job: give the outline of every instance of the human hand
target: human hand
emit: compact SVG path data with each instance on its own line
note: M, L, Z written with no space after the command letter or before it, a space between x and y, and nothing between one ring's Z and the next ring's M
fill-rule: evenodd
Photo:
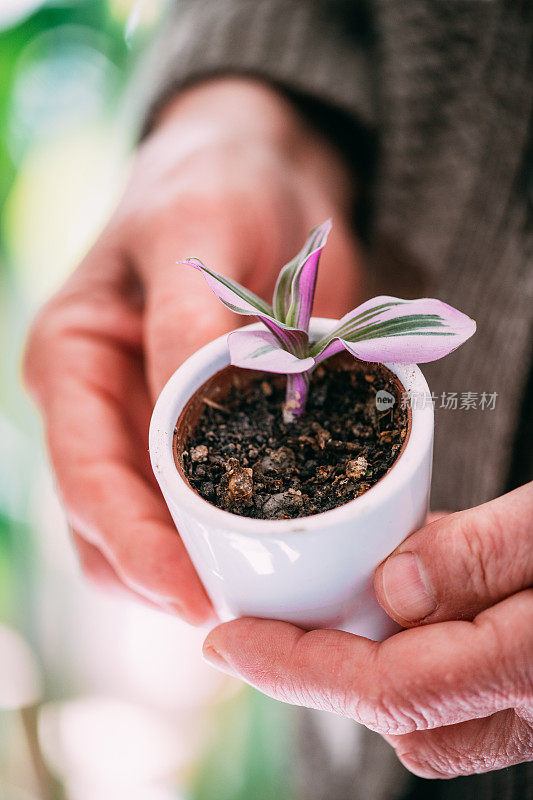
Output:
M442 778L487 771L530 760L533 756L533 547L533 482L484 505L438 519L407 538L376 571L375 586L379 601L392 618L407 628L380 644L341 631L323 630L305 631L283 622L242 618L219 626L210 633L203 647L208 662L231 674L237 675L267 694L283 701L347 715L381 734L392 744L403 764L412 772L425 778Z
M311 226L332 215L336 220L317 291L317 313L334 316L347 307L346 295L357 297L357 256L349 225L353 191L340 156L318 136L280 94L254 81L229 79L209 82L183 92L166 107L152 133L137 151L127 191L106 229L72 277L42 311L31 333L26 356L26 381L43 409L51 459L83 569L96 583L128 589L147 600L194 623L206 622L212 614L210 603L181 542L152 475L148 455L148 428L152 405L164 384L180 363L202 345L239 324L238 318L221 305L195 272L175 265L179 258L195 256L268 298L280 267L301 247Z

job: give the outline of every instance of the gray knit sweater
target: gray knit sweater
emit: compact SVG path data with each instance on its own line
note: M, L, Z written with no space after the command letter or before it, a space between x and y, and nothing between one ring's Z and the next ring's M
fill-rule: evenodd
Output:
M377 163L370 185L373 214L367 231L368 261L377 291L407 296L434 295L460 308L478 321L478 335L449 358L423 369L437 398L433 507L457 510L490 500L514 484L531 480L531 403L532 385L526 390L531 368L533 308L532 231L528 222L533 186L533 167L527 158L532 103L531 60L533 4L523 0L377 0L369 4L352 0L184 0L176 3L158 46L157 89L152 98L152 111L183 85L213 74L238 73L259 76L301 96L310 97L344 114L344 119L368 132L378 145ZM374 743L358 780L353 769L331 768L317 732L312 758L317 768L303 795L308 798L441 798L511 800L533 797L532 776L526 790L526 766L447 782L408 781L401 769L380 784L383 762L373 773L369 766L379 746ZM464 392L497 394L495 411L460 407ZM457 392L458 409L440 408L442 393ZM313 722L302 712L306 746L313 741ZM325 110L320 125L328 132L328 115ZM360 154L346 151L347 158L356 161ZM361 174L369 175L368 165L361 162Z

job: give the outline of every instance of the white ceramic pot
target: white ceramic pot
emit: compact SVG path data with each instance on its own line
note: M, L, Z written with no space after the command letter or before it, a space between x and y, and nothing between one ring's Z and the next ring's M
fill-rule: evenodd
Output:
M362 496L338 508L312 516L289 520L258 520L237 516L211 505L192 490L176 469L173 453L173 434L177 419L190 398L210 377L230 363L225 335L197 351L171 377L156 403L150 427L150 451L153 470L176 526L200 577L221 619L226 620L241 616L252 616L285 620L306 628L337 628L378 640L385 638L396 628L377 602L373 588L373 575L378 564L412 532L423 524L427 513L431 476L433 437L433 409L431 403L415 403L413 397L426 397L429 388L417 365L385 364L397 377L413 401L411 431L403 451L390 471ZM311 335L318 339L334 326L334 320L312 318Z

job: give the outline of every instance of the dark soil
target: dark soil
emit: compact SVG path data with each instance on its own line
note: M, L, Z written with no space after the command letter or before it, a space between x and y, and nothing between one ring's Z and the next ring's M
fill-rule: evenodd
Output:
M222 509L243 516L262 519L278 519L302 517L333 509L363 494L388 471L398 456L406 438L409 412L401 408L399 384L386 368L352 361L352 369L319 366L312 376L306 414L296 422L288 425L283 423L281 409L284 398L284 379L270 375L257 376L245 389L231 386L227 395L217 403L207 401L178 461L191 486L206 500ZM376 409L376 392L383 389L394 395L397 402L385 412Z

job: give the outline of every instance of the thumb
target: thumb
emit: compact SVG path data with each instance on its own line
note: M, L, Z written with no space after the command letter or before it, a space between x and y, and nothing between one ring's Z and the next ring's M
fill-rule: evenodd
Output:
M531 547L531 524L533 505L533 482L480 506L440 518L408 537L376 570L375 587L378 600L390 616L405 627L454 619L472 619L483 610L511 595L531 586L533 578L533 553Z

